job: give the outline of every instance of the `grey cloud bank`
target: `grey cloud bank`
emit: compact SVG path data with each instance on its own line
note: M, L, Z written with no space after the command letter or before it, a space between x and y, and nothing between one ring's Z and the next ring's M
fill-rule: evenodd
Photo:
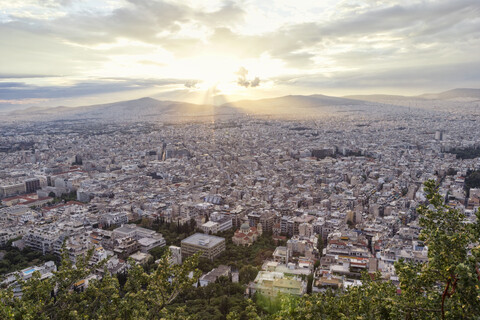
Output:
M9 83L21 78L31 78L28 82L14 86L3 83L0 87L2 100L14 99L72 97L109 92L129 91L134 85L109 82L94 74L106 65L112 70L126 68L132 62L117 62L125 57L139 57L138 63L146 67L159 68L168 67L170 59L185 59L212 52L230 56L238 60L267 58L275 61L283 68L281 74L267 77L260 75L251 79L239 76L237 83L241 87L255 87L262 83L290 85L292 90L317 88L319 93L325 88L359 89L398 88L424 91L441 90L457 87L479 87L480 81L477 71L480 61L480 2L472 0L419 2L415 1L337 4L330 7L336 14L319 14L318 19L280 23L269 31L255 32L248 29L248 18L261 8L236 1L224 2L212 8L190 6L182 2L148 1L128 1L126 5L100 10L70 10L75 4L70 1L47 2L45 6L64 11L62 16L22 15L6 7L6 19L0 20L0 60L9 62L0 64L0 80ZM196 87L185 80L184 74L178 77L162 72L157 72L158 82L177 83L188 88ZM62 84L35 82L35 77L48 79L51 75L65 79ZM137 75L130 77L140 87L159 85L142 79ZM150 52L159 52L164 55L143 57ZM286 14L272 4L271 11Z

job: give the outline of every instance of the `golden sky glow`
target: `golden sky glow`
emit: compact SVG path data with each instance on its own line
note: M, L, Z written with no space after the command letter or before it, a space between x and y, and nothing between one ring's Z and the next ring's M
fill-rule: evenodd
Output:
M277 0L265 1L241 0L237 1L109 0L0 0L0 109L21 105L81 105L152 96L159 99L198 102L205 101L205 94L228 96L230 100L270 97L291 94L319 94L342 95L361 93L393 93L414 94L457 87L479 87L480 75L475 70L480 70L480 2L476 0L342 1L297 1Z

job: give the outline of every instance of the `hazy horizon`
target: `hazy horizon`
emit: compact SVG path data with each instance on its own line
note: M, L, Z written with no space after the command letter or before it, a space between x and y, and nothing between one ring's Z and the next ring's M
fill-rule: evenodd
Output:
M22 109L34 106L81 106L150 97L161 100L181 101L199 104L211 104L217 94L226 102L238 100L269 98L290 95L320 94L337 97L361 94L396 94L412 96L458 88L480 88L480 59L476 53L480 51L480 3L474 0L446 1L297 1L293 3L282 0L268 2L252 1L150 1L143 0L115 1L24 0L16 2L0 0L0 41L2 45L0 71L0 110Z

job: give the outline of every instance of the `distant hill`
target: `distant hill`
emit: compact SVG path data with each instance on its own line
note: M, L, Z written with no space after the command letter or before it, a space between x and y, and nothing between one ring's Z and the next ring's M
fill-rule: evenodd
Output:
M359 101L350 99L327 96L318 94L309 96L297 95L291 95L280 97L267 99L253 100L243 100L227 103L221 106L227 106L242 110L251 114L297 114L300 112L304 112L318 114L324 112L331 111L341 106L346 110L353 106L362 106L366 104L364 101Z
M414 96L390 95L380 95L376 94L370 95L353 95L345 96L344 98L366 101L382 103L387 103L396 101L400 101L427 100L462 100L471 101L480 99L480 89L462 88L458 88L438 93L431 93Z
M439 93L424 94L417 97L427 99L446 100L469 99L473 99L477 100L480 99L480 89L466 88L458 88Z
M151 120L168 118L210 116L224 114L236 114L240 111L227 107L217 107L210 105L200 105L183 102L171 101L162 101L147 97L142 99L131 100L105 104L77 107L31 108L8 113L9 116L20 118L26 118L34 120L61 120L66 119L71 120L88 119L111 120Z
M31 108L4 113L4 118L11 120L72 120L91 119L121 121L141 121L172 120L193 117L225 117L249 114L260 115L285 116L314 116L330 115L345 112L367 112L382 113L403 112L406 108L429 109L438 111L447 110L453 107L458 108L458 102L466 102L461 106L468 111L472 108L476 108L480 99L480 89L455 89L435 94L425 94L418 96L384 95L354 95L342 97L336 97L317 94L313 95L290 95L274 98L254 100L243 100L225 103L218 106L203 104L197 104L175 101L162 101L147 97L139 99L103 104L78 107L68 107L62 106L50 108L31 107Z
M383 103L387 101L401 101L410 100L413 98L411 97L399 95L389 95L377 94L373 94L371 95L350 95L343 97L354 100L363 101L376 102Z
M8 115L17 119L40 120L71 120L88 119L111 120L138 120L175 119L189 117L227 116L231 115L250 114L268 115L315 114L329 113L334 112L339 108L346 111L365 105L365 102L342 98L320 95L302 96L297 94L269 99L247 100L225 103L219 106L203 105L174 101L162 101L147 97L139 99L112 103L69 108L65 107L42 108L34 107L8 113Z

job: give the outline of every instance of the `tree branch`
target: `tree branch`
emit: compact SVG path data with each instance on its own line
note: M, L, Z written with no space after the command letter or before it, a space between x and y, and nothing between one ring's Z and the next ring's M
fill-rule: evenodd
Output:
M442 295L441 306L442 319L445 319L445 315L444 306L445 300L447 296L449 287L450 286L450 282L451 280L449 279Z

